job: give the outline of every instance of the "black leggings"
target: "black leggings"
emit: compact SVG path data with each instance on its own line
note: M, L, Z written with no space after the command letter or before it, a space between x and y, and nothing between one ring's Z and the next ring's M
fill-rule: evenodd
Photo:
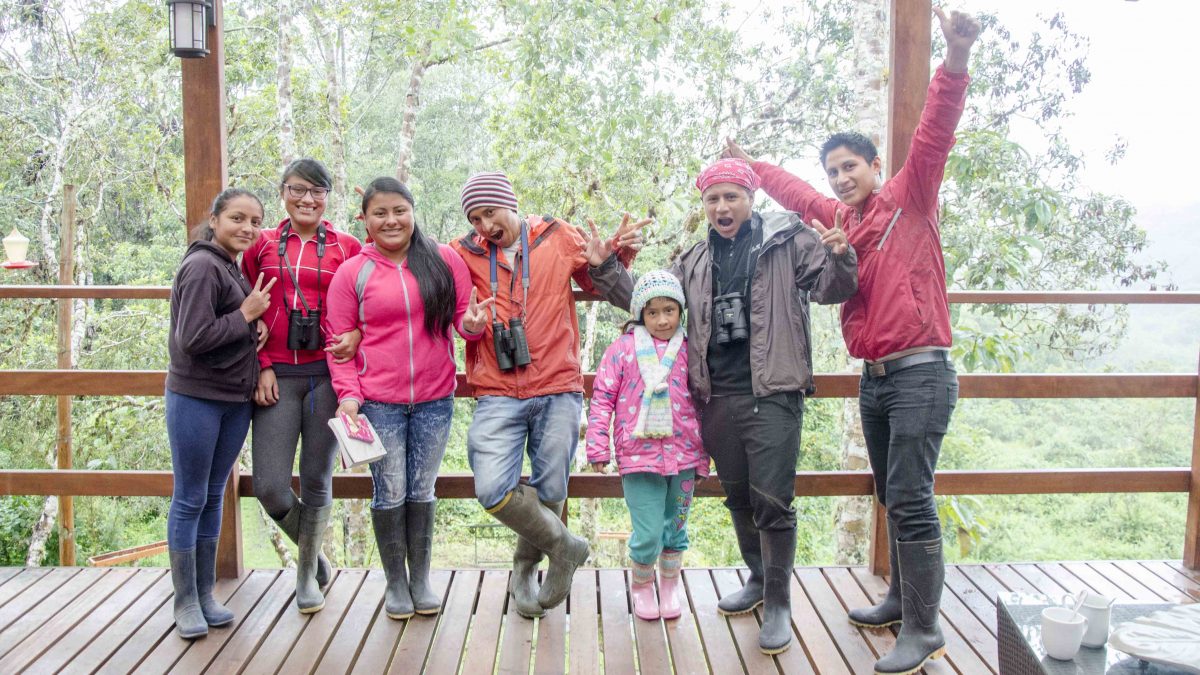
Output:
M337 410L337 398L332 388L330 377L316 376L278 377L279 401L271 406L257 406L254 413L252 442L253 476L255 495L269 515L277 519L283 518L295 504L296 496L291 487L291 480L298 440L300 444L300 497L307 506L319 507L331 503L331 485L336 453L336 439L326 423Z

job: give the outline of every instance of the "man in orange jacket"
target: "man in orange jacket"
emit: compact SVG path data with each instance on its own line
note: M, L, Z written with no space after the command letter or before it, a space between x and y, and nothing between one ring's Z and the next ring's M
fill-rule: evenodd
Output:
M518 534L510 587L518 613L530 619L561 603L569 592L574 571L590 554L587 542L569 532L561 519L572 460L579 436L583 386L579 354L579 333L571 282L628 311L633 283L627 268L641 244L640 230L649 220L631 223L627 214L615 237L603 240L589 218L590 235L553 216L518 217L518 204L510 181L503 173L479 173L469 178L462 191L462 208L474 230L450 243L467 264L480 299L494 298L491 325L481 340L466 344L466 376L479 403L468 434L468 456L475 478L476 496L487 512ZM540 589L537 580L537 566L545 555L551 563ZM528 453L532 470L528 484L520 483L523 456Z

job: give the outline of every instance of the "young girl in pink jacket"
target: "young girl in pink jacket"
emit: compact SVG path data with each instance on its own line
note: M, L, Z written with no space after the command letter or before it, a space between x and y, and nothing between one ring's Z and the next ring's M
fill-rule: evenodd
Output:
M611 458L610 447L614 449L633 528L628 547L633 573L632 594L636 616L646 620L679 618L681 612L678 584L682 553L688 546L686 523L696 480L708 476L709 458L701 445L697 415L688 390L686 341L681 324L685 296L678 280L667 271L653 271L643 276L633 288L630 329L610 345L603 356L594 381L587 436L587 457L594 471L604 471ZM660 571L658 600L653 585L656 560Z

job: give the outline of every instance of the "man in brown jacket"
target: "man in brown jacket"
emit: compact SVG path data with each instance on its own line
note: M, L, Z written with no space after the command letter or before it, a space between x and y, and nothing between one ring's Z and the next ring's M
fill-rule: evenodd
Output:
M701 414L701 433L705 448L714 459L743 557L752 574L743 589L722 599L718 609L725 614L745 614L766 601L759 641L762 652L772 654L785 650L791 641L790 578L796 543L796 519L792 505L805 395L813 393L808 298L824 304L845 302L857 291L857 258L840 227L806 226L795 213L757 213L751 209L759 178L745 161L725 158L702 172L697 183L710 227L707 238L682 254L671 269L683 284L688 312L689 386Z

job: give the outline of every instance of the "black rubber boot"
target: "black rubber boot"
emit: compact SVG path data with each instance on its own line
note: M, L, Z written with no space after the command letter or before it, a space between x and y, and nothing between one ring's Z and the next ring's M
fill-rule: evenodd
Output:
M431 558L432 536L436 506L436 501L428 502L407 502L406 507L406 521L408 576L410 594L416 614L429 615L437 614L441 608L441 602L430 586L429 577Z
M900 587L900 570L897 551L897 529L891 519L888 517L888 532L890 567L890 581L887 593L880 603L871 607L851 609L848 613L849 622L864 627L885 627L902 621L902 607Z
M538 602L543 609L550 609L562 603L569 593L575 570L586 561L591 551L587 541L572 534L558 516L539 501L536 492L532 487L521 484L511 492L499 506L490 511L491 515L546 554L550 561L548 571L538 593Z
M941 539L919 542L897 542L900 569L903 622L893 650L875 664L876 675L905 675L920 670L927 660L939 658L945 654L945 641L939 626L939 608L944 579L944 568Z
M299 545L300 502L297 497L292 507L283 517L279 518L272 517L279 529L295 544ZM327 588L332 577L332 566L324 553L319 553L316 578L323 592Z
M750 576L741 590L721 598L718 604L718 611L725 615L743 614L751 611L763 603L764 583L764 575L761 542L759 532L753 521L752 510L730 510L736 536L743 560L749 568Z
M389 618L398 620L410 618L414 613L414 606L410 591L406 567L407 538L406 533L406 504L389 509L371 509L372 521L377 547L387 583L385 594L385 611Z
M213 598L212 594L216 576L216 554L218 546L218 540L198 540L195 553L196 563L196 584L199 604L204 617L208 625L214 627L227 625L235 619L234 613Z
M322 537L328 523L332 509L332 503L317 508L301 503L296 589L296 603L300 612L304 614L314 613L324 608L325 600L316 577Z
M518 536L513 558L513 566L509 587L518 615L530 619L544 616L545 610L538 601L540 586L537 576L538 566L545 557L543 552L523 537ZM564 502L542 502L544 506L561 519Z
M764 602L759 640L760 651L766 654L777 654L788 649L793 636L790 601L790 591L796 545L796 531L794 527L786 530L762 530L760 536L762 543L763 565L765 579Z
M208 632L208 625L200 607L196 582L196 553L194 549L184 551L170 550L169 554L174 595L173 613L179 635L186 639L194 639L206 636Z

